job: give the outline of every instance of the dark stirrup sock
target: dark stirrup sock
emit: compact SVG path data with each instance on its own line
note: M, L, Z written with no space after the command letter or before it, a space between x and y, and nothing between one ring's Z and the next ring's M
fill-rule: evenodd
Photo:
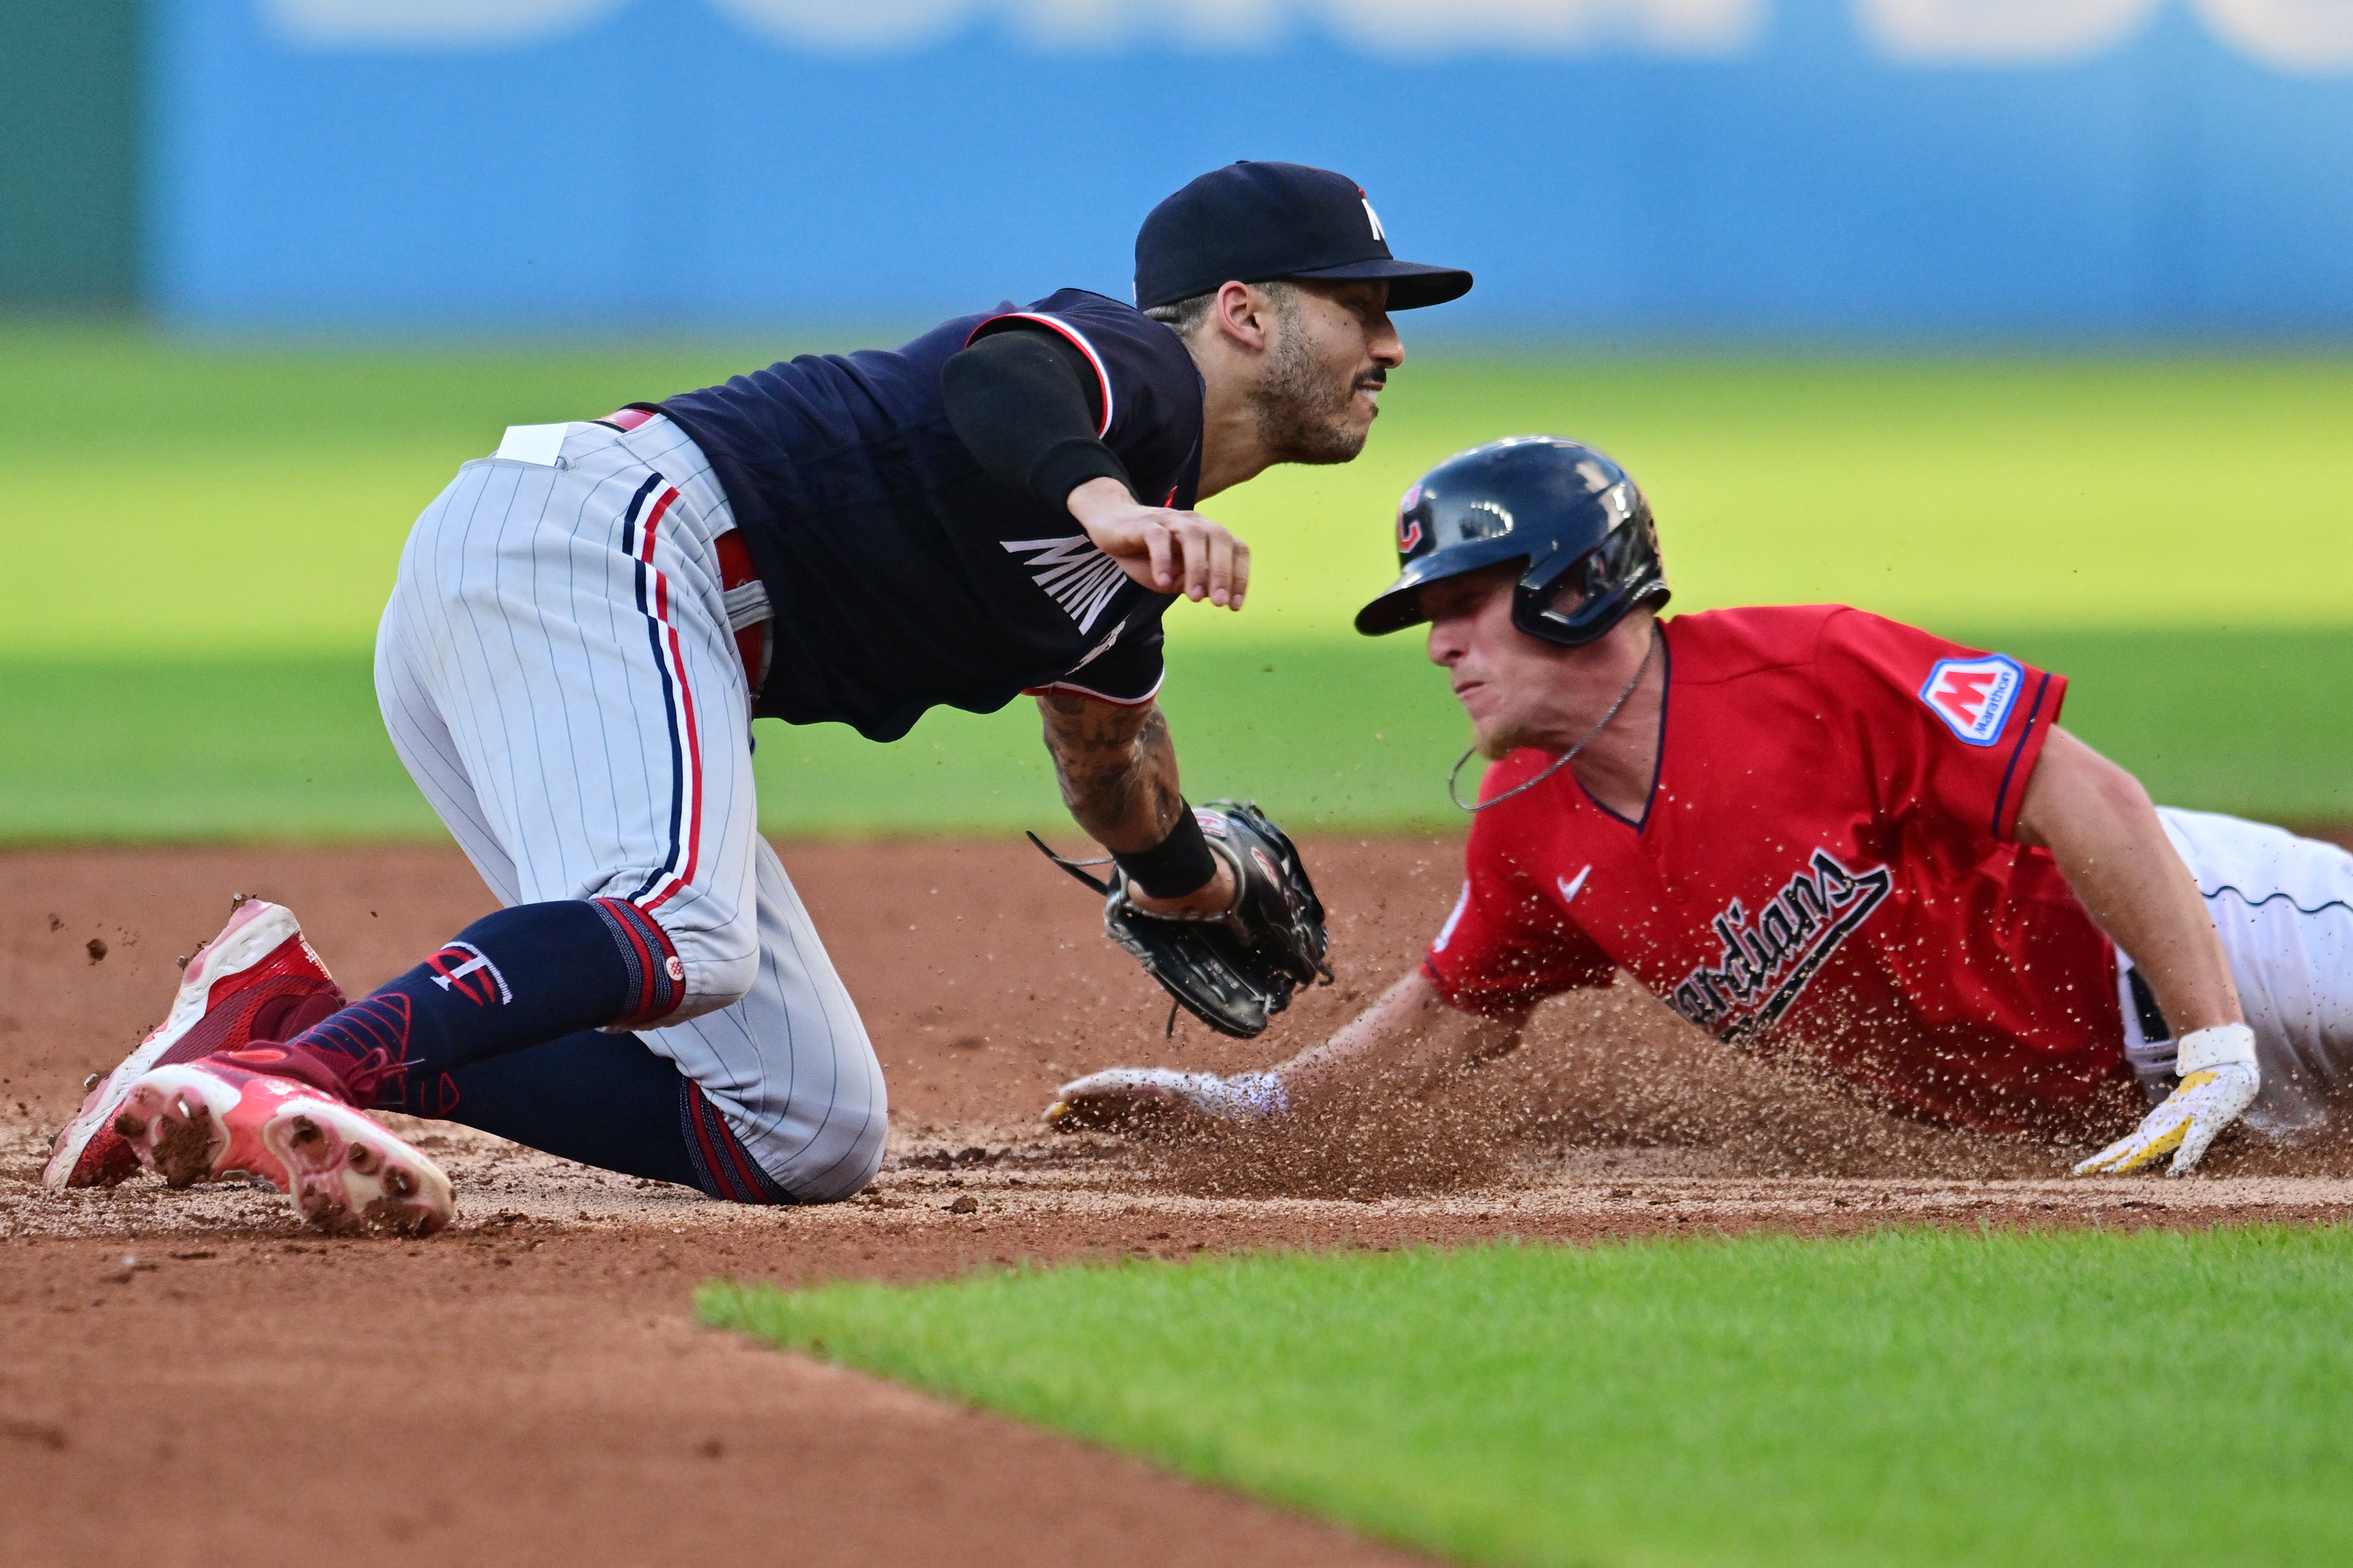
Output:
M307 1051L332 1065L358 1104L427 1117L450 1117L463 1098L456 1068L606 1025L647 1023L672 1012L682 992L682 971L665 934L643 911L617 900L540 903L504 909L470 926L416 968L286 1042L290 1051Z
M788 1203L792 1198L753 1161L696 1086L634 1035L586 1031L451 1070L458 1103L449 1119L540 1151L609 1171L699 1188L710 1196L736 1202Z

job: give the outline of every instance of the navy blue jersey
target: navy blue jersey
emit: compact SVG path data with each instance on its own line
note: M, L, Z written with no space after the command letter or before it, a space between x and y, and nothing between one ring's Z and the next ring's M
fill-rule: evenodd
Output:
M1144 590L1094 547L1069 513L987 475L949 425L941 386L944 364L976 337L997 330L1051 330L1080 347L1101 380L1102 439L1127 468L1139 501L1190 509L1198 497L1203 423L1202 381L1180 338L1129 305L1090 292L1066 289L1029 306L954 319L896 350L801 357L659 405L708 456L772 598L774 645L759 714L797 723L841 721L878 742L899 739L933 705L991 712L1025 689L1060 684L1121 702L1148 700L1161 680L1161 614L1172 596Z

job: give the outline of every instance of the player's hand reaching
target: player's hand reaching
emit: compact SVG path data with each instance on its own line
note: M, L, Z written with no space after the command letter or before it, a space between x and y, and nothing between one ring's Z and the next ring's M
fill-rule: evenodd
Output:
M1044 1119L1052 1126L1063 1131L1092 1128L1135 1128L1170 1118L1190 1116L1219 1122L1245 1122L1277 1114L1288 1109L1288 1097L1279 1078L1271 1072L1255 1071L1225 1076L1162 1068L1113 1068L1092 1074L1062 1086Z
M2120 1174L2145 1169L2168 1153L2174 1154L2168 1174L2183 1175L2199 1163L2218 1134L2247 1110L2260 1088L2260 1072L2254 1060L2252 1032L2242 1025L2197 1031L2182 1038L2179 1086L2169 1098L2148 1113L2135 1131L2075 1166L2073 1174ZM2207 1037L2229 1037L2217 1042Z
M1156 592L1176 594L1236 610L1241 609L1250 574L1250 548L1222 525L1196 512L1141 505L1117 479L1097 477L1071 490L1066 504L1091 541L1137 583Z

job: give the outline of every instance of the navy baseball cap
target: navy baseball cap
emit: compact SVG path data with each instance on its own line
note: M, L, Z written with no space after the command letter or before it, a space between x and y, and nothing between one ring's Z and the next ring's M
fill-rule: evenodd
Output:
M1466 270L1396 260L1380 223L1362 188L1344 174L1295 163L1241 161L1200 176L1158 205L1145 220L1135 242L1135 303L1146 310L1215 290L1229 279L1249 283L1293 279L1338 281L1380 279L1389 281L1388 307L1393 310L1440 304L1462 296L1473 284Z

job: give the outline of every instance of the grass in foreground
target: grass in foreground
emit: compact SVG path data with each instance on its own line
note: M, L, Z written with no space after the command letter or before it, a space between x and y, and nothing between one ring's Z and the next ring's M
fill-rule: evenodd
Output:
M2343 1416L2353 1395L2353 1230L2259 1227L2193 1233L1997 1235L1905 1232L1832 1243L1767 1238L1569 1249L1504 1245L1452 1253L1282 1255L987 1275L917 1289L848 1283L797 1293L719 1283L699 1296L704 1320L1042 1424L1380 1535L1474 1563L1568 1564L2306 1564L2353 1557L2353 1511L2344 1502L2353 1435Z

